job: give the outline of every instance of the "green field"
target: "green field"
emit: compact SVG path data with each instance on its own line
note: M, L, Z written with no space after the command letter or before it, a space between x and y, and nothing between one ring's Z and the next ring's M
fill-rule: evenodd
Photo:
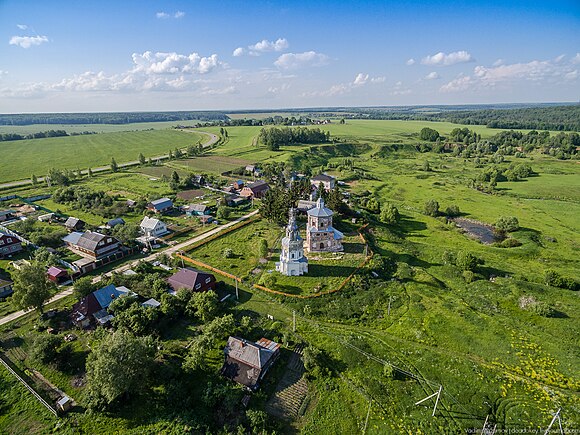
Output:
M137 160L139 153L143 153L147 158L167 153L169 149L182 148L194 143L207 136L196 133L171 130L156 130L154 131L120 132L81 136L1 142L0 147L4 162L11 162L7 165L3 164L0 170L0 182L4 182L28 178L33 174L41 176L47 173L50 168L71 169L105 166L109 164L113 157L120 163Z
M30 134L39 132L43 132L51 130L64 130L69 134L74 133L93 132L100 133L123 132L132 132L142 130L162 130L174 127L178 125L185 126L195 126L199 121L190 120L190 121L147 122L143 123L115 124L39 124L18 126L0 125L0 134L8 133L25 134Z

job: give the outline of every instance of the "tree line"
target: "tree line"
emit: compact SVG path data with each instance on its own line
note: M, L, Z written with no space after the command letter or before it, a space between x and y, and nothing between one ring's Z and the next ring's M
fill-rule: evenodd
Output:
M297 144L306 144L325 143L330 141L330 132L322 132L319 128L311 129L304 127L298 127L296 128L275 128L261 129L261 130L258 136L258 142L261 143L271 150L279 150L281 146Z

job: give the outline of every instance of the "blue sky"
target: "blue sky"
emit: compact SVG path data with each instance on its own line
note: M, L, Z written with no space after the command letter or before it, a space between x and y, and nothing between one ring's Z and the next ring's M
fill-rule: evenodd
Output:
M44 1L0 0L0 113L25 112L244 109L296 107L578 101L580 97L580 1L499 1L495 2L285 1Z

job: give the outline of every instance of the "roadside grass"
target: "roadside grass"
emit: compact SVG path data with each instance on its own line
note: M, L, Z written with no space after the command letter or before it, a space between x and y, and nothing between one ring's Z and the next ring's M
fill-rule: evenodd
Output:
M138 160L139 152L148 157L167 153L171 149L185 147L207 136L195 133L188 133L172 130L155 130L151 131L119 132L66 137L25 140L4 142L0 143L0 151L5 161L10 162L10 165L5 165L0 173L0 182L5 182L30 178L32 174L43 177L51 168L76 170L78 168L97 167L109 165L113 156L118 163Z

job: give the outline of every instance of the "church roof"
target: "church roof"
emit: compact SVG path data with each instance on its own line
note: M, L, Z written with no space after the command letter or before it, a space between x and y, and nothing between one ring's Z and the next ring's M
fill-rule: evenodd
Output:
M334 213L329 208L325 207L323 198L319 198L316 203L316 206L308 211L307 213L309 216L320 217L329 217L333 216Z

